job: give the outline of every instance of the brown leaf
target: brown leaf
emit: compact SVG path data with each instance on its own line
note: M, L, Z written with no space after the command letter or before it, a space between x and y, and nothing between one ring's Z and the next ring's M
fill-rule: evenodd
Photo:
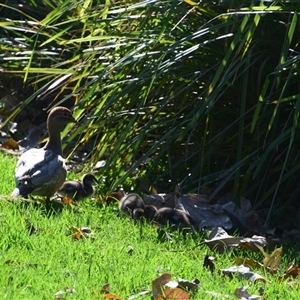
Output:
M77 205L72 199L67 197L63 197L60 202L62 205L69 205L73 204L74 206L74 204Z
M168 289L165 289L164 291L165 297L162 298L162 299L166 300L170 299L173 300L188 300L190 299L189 294L185 291L179 288L172 288ZM161 299L160 297L159 299Z
M107 293L109 294L105 294L104 293L103 298L108 299L110 299L123 300L125 299L115 294L111 294Z
M7 149L14 150L19 150L19 146L17 142L14 139L10 138L6 140L2 143L2 146Z
M155 300L162 299L164 298L164 290L163 286L168 283L171 279L171 274L166 273L164 274L163 274L159 277L153 280L152 283L152 290L153 296Z
M244 265L249 267L253 269L260 268L260 269L264 268L263 264L262 264L255 260L251 258L243 258L235 257L234 260L237 265Z
M276 249L270 254L266 253L262 247L258 245L255 246L261 251L264 256L263 263L265 268L272 274L276 273L277 271L277 267L280 265L281 259L280 257L282 252L282 248L281 247Z
M285 274L283 276L284 279L287 279L292 277L293 278L297 278L295 277L299 276L299 270L298 265L297 267L294 263L290 263L288 269L287 269Z

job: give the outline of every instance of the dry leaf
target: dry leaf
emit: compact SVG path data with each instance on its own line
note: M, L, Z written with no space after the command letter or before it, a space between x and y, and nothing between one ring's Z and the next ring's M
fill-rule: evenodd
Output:
M159 297L164 297L164 290L163 286L168 283L171 279L171 274L166 273L164 274L163 274L159 277L153 280L152 283L152 290L153 296L155 300L160 299L162 299Z
M73 232L74 232L73 236L72 236L74 240L79 240L84 237L92 238L93 237L93 233L91 231L89 227L82 227L78 228L74 226L71 226L69 229Z
M213 260L214 262L214 257L207 255L206 255L204 259L203 266L203 268L208 268L210 270L211 274L213 274L215 269L215 266Z
M77 203L72 200L73 199L67 197L63 197L60 202L62 205L69 205L74 204L72 205L77 205Z
M7 149L14 150L19 150L19 146L17 142L14 139L10 138L6 140L2 143L2 146Z
M243 258L235 257L234 260L237 265L244 265L253 269L260 268L260 269L264 269L264 265L255 260L251 258Z
M276 249L270 254L266 253L262 247L258 245L255 246L261 251L264 256L263 262L264 266L271 274L275 274L277 271L278 266L280 265L281 261L280 257L282 252L282 248L281 247Z
M239 299L248 300L256 300L261 298L260 296L254 295L250 295L247 291L248 287L240 287L242 288L238 288L235 290L235 294Z
M105 294L104 293L103 298L108 299L110 299L123 300L125 299L115 294L111 294L107 293L109 294Z
M200 281L197 279L192 280L194 281L185 280L180 278L179 277L178 282L179 287L183 288L185 290L191 291L195 291L199 289L200 285Z
M265 282L266 280L264 277L258 274L251 271L250 268L243 265L239 265L241 266L236 266L230 267L226 269L221 269L220 272L231 277L235 274L252 282L263 281Z
M168 299L175 300L188 300L190 299L189 294L185 291L179 288L169 288L164 290L164 297L157 299L161 299L168 300Z
M286 272L281 278L287 279L292 277L293 278L297 278L295 277L299 276L299 270L298 265L297 267L294 263L290 263L288 269L287 268Z
M217 227L210 233L209 238L199 245L206 244L211 250L215 250L221 253L226 252L224 251L229 251L237 247L247 248L253 251L257 251L259 245L266 246L267 242L265 237L255 235L251 238L245 237L235 237L230 235L221 227Z

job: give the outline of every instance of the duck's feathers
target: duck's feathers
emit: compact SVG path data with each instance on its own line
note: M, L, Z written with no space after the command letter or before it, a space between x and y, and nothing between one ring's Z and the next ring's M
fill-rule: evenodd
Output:
M62 157L49 150L40 149L31 149L22 154L16 166L15 173L16 188L12 196L19 196L27 197L29 193L48 197L52 196L63 183L67 174L67 170L64 161Z

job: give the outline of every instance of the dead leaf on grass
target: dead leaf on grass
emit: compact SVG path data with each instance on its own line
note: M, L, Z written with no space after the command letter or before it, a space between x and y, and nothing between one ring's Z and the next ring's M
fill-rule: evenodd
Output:
M79 240L85 237L88 238L93 238L93 234L90 228L88 227L82 227L78 228L74 226L71 226L69 229L73 232L75 233L72 235L73 239L78 240Z
M73 199L66 197L62 197L60 203L63 205L77 205L77 203L73 201Z
M190 299L189 294L185 291L179 288L169 288L164 290L164 297L157 298L157 299L162 300L188 300Z
M232 275L237 275L243 278L252 281L250 282L254 282L261 281L266 282L266 279L262 276L250 270L250 268L243 265L239 265L241 266L233 266L226 269L222 269L219 271L223 274L228 276L232 278L234 276Z
M221 227L217 227L210 233L209 238L199 245L206 244L211 250L215 250L221 253L225 253L223 252L229 251L237 247L247 248L253 251L258 251L258 245L265 246L267 245L267 241L265 237L260 236L256 236L256 235L251 238L245 237L235 237L230 235Z
M178 286L188 291L195 291L199 289L200 287L200 281L196 278L193 280L192 281L179 278L178 281Z
M244 265L253 269L258 269L256 268L264 269L264 265L261 263L251 258L243 258L235 257L234 260L237 265Z
M286 272L282 277L281 275L280 280L283 279L295 278L299 276L299 270L298 266L293 263L290 263L288 268L287 268Z
M235 295L236 295L238 299L249 300L254 300L261 299L261 296L255 295L250 295L247 291L248 287L246 285L245 287L237 288L235 291Z
M164 293L163 294L164 285L168 283L171 279L171 274L166 273L164 274L163 274L159 277L153 280L152 283L152 291L154 299L159 299L159 297L163 297Z
M166 285L170 283L171 279L171 274L165 273L160 276L152 281L152 291L154 300L167 300L171 299L176 300L189 300L190 298L188 292L182 289L177 287L173 288L165 288Z
M119 300L123 300L125 299L115 294L113 294L107 293L109 294L104 294L103 297L105 299L114 299Z
M215 258L211 256L207 255L206 255L204 259L203 266L203 268L208 268L210 270L211 274L213 274L215 269L214 260Z
M276 249L270 254L266 253L262 247L258 245L256 245L257 247L262 253L264 255L263 264L266 269L267 270L272 274L278 273L277 272L278 268L281 262L281 259L282 247Z

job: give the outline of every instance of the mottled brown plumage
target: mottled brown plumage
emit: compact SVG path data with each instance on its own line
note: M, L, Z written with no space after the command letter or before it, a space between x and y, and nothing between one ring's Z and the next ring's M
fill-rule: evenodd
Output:
M61 132L68 123L76 122L69 109L62 107L56 107L50 111L47 120L47 125L49 136L48 141L44 147L39 149L35 148L30 149L22 154L18 161L15 171L15 177L16 187L12 193L12 196L21 196L27 198L29 194L35 195L44 196L48 199L55 193L65 180L67 174L67 170L62 155L62 150L60 134Z

